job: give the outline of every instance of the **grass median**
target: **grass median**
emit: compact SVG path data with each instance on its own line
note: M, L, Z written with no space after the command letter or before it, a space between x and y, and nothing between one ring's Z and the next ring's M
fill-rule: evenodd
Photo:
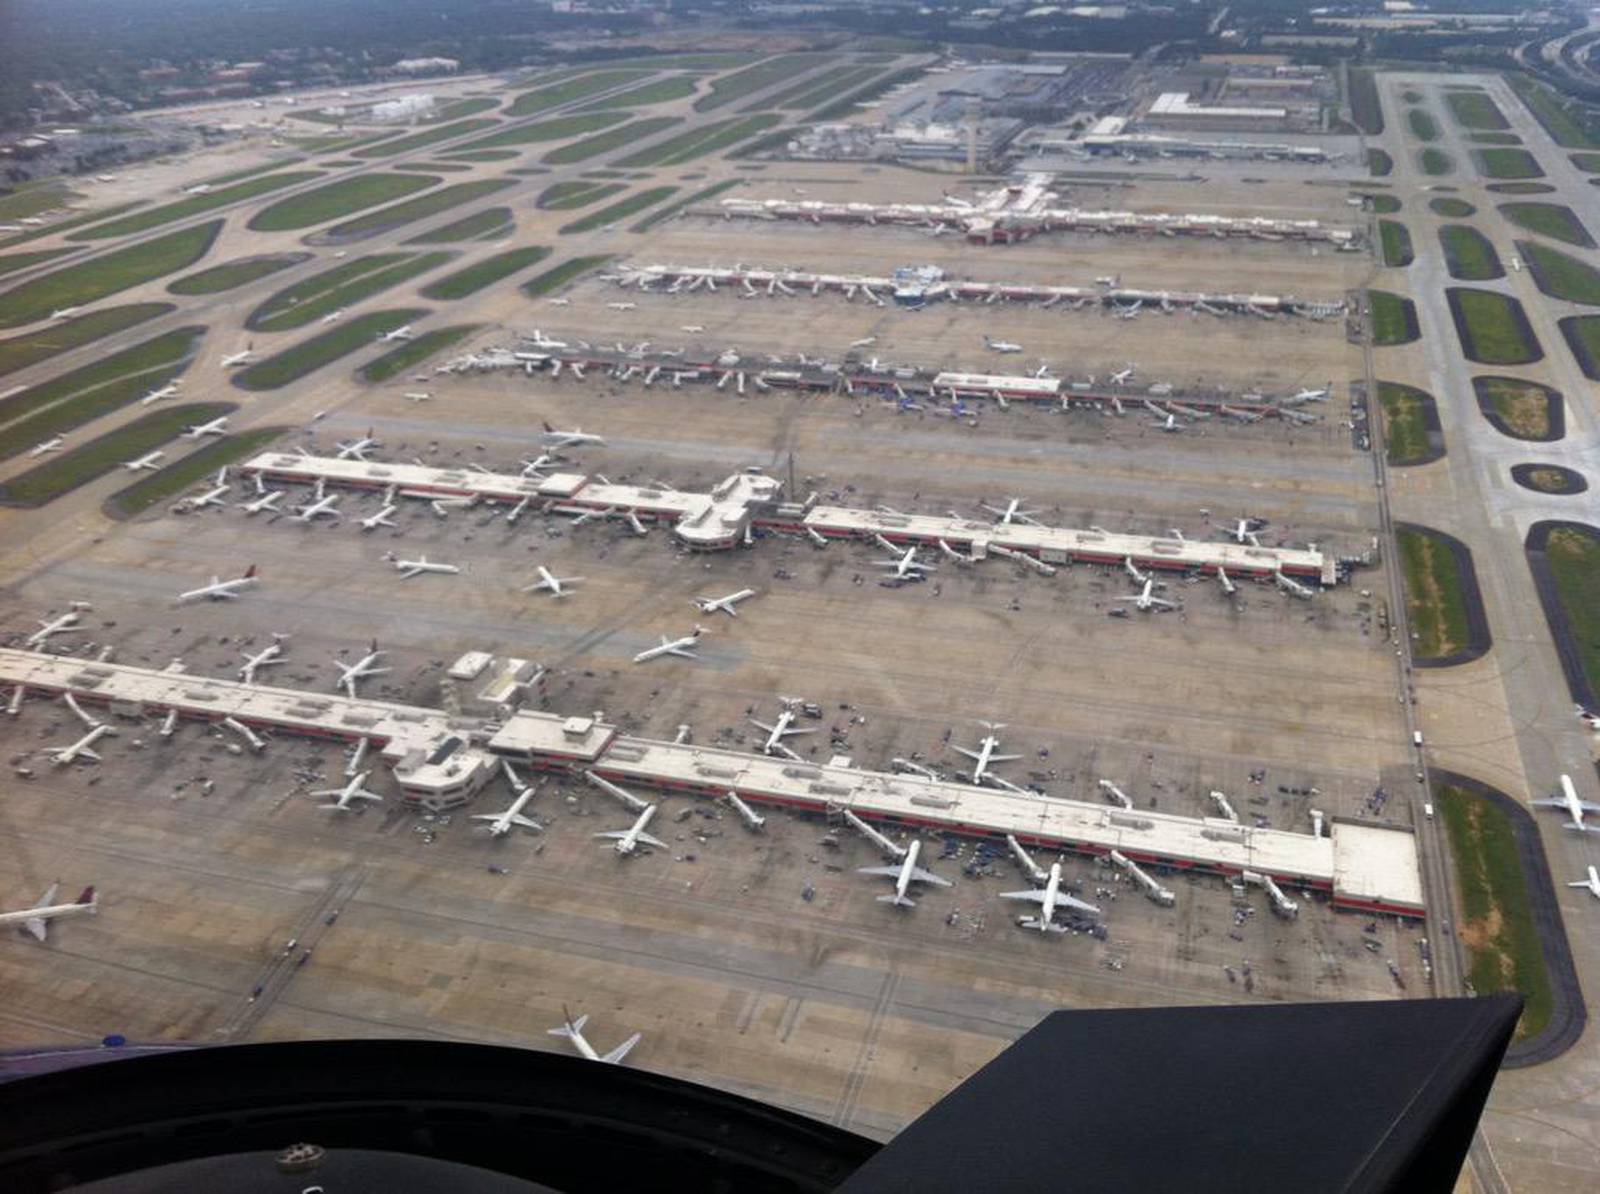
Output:
M1560 393L1538 382L1510 377L1482 375L1473 378L1474 389L1481 408L1504 433L1516 438L1533 441L1546 441L1554 438L1561 401Z
M1372 343L1378 347L1394 346L1412 342L1421 337L1414 303L1409 299L1382 290L1368 290L1371 318Z
M520 93L506 111L506 115L513 118L524 117L595 95L601 92L645 79L656 72L648 69L619 69L598 71Z
M711 111L790 78L822 61L821 56L812 54L789 54L765 60L744 69L712 80L709 93L697 100L694 105L695 111Z
M514 184L514 179L495 178L453 184L334 226L316 235L313 239L320 243L345 243L378 235L493 194Z
M459 300L511 275L537 263L550 255L550 249L542 246L524 246L490 256L454 273L444 276L421 290L421 295L429 300L450 301Z
M1562 204L1532 201L1499 204L1499 210L1504 217L1521 228L1582 248L1595 248L1597 243L1570 207Z
M429 313L426 309L409 308L375 312L353 319L319 335L303 341L234 374L232 383L244 390L259 391L280 388L376 341L381 336Z
M248 223L249 229L266 232L293 231L311 227L418 193L443 181L436 176L389 173L374 173L345 178L316 189L278 201L261 210Z
M1516 246L1541 292L1557 299L1585 305L1600 305L1600 270L1571 255L1539 242L1518 240Z
M510 207L492 207L407 239L406 244L420 245L494 239L508 234L515 230L515 222Z
M82 241L124 236L143 232L167 223L190 218L229 204L253 198L322 177L321 171L292 171L286 173L263 176L189 196L180 201L140 211L106 223L98 224L70 234L69 240Z
M614 164L626 169L646 167L680 165L731 146L782 123L783 117L768 113L718 121L687 132L623 158Z
M271 427L209 439L197 450L135 482L114 494L103 503L102 510L107 516L117 520L131 518L158 503L174 497L224 467L232 465L258 452L288 431L287 427ZM190 408L177 408L185 413L186 421L201 421L211 416L198 415ZM135 452L119 459L133 459L142 453Z
M104 309L35 331L0 341L0 377L174 311L175 305L157 302L128 305Z
M552 165L568 164L590 159L666 130L683 122L679 117L654 117L631 122L554 149L544 155L541 160Z
M414 367L435 354L457 343L480 328L481 324L462 324L428 331L374 359L358 370L356 375L363 381L376 383L385 381Z
M563 235L592 231L621 221L676 194L680 188L676 186L661 186L637 192L615 203L611 204L560 228L559 233Z
M1477 130L1502 131L1509 129L1509 122L1496 104L1486 93L1478 92L1455 91L1446 93L1445 99L1454 119L1465 128Z
M541 273L522 285L521 292L531 298L544 297L567 285L581 276L611 260L611 254L599 254L571 258Z
M1452 224L1439 227L1438 236L1450 276L1458 280L1477 281L1495 279L1505 274L1492 243L1476 229L1468 225Z
M1490 178L1502 180L1524 180L1544 177L1544 172L1533 155L1524 149L1510 148L1485 148L1472 151L1481 173Z
M204 295L224 292L249 283L304 262L313 256L309 253L285 253L239 259L176 279L166 287L170 293L188 296Z
M510 129L468 143L461 148L468 151L480 151L568 139L594 133L629 120L630 114L624 111L606 111L586 114L565 116Z
M1432 397L1420 389L1398 383L1379 381L1377 385L1379 405L1383 420L1387 462L1394 466L1409 466L1423 463L1435 457L1430 431L1438 422Z
M301 327L453 260L456 254L444 250L427 253L393 253L368 256L347 262L301 281L274 294L257 307L244 324L250 331L273 332Z
M1513 365L1529 364L1543 357L1543 351L1520 303L1514 298L1493 291L1457 287L1447 289L1447 296L1464 355L1470 360L1482 364Z
M492 117L457 121L425 129L414 134L380 142L354 150L352 156L367 160L409 153L443 141L481 131L495 126L500 122Z
M1409 266L1414 259L1413 247L1408 230L1402 223L1392 220L1380 220L1379 225L1380 237L1383 259L1386 266L1395 268Z
M1471 643L1465 584L1456 554L1448 542L1423 528L1409 527L1397 531L1397 544L1402 563L1413 658L1423 662L1443 659L1466 649Z

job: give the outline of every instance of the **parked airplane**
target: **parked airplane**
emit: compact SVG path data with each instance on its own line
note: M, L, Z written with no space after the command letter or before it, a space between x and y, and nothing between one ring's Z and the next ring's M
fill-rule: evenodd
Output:
M364 783L371 773L370 770L358 773L344 787L312 791L308 794L313 797L331 797L333 802L318 806L324 809L338 811L350 811L354 801L382 802L383 797L364 788Z
M1266 525L1264 520L1253 518L1240 518L1229 535L1235 543L1248 544L1259 547L1260 545L1256 532Z
M1302 389L1290 398L1291 402L1303 402L1322 401L1328 399L1331 394L1331 383L1330 386L1319 389Z
M1123 565L1124 569L1136 583L1143 584L1149 579L1148 575L1136 565L1131 555L1124 558Z
M614 841L613 849L619 856L626 857L635 853L641 843L662 850L671 849L666 843L646 833L646 828L655 815L659 806L655 804L648 804L639 813L633 824L626 830L598 832L593 835L597 838Z
M693 660L698 658L693 649L699 638L706 632L702 627L697 626L690 635L670 641L666 636L661 636L661 643L657 646L645 650L635 656L633 662L640 663L665 655L673 655Z
M1020 499L1010 498L1004 508L1000 508L980 503L983 509L997 516L998 524L1003 525L1008 525L1014 522L1034 522L1033 518L1039 511L1035 509L1025 509L1021 507Z
M42 647L52 635L76 630L81 619L81 612L93 608L88 602L73 602L68 611L52 619L46 620L38 620L40 628L25 640L25 646L32 648Z
M49 318L52 320L60 320L72 318L82 311L81 306L73 306L54 310Z
M1588 879L1568 883L1568 887L1580 887L1588 889L1595 898L1600 899L1600 873L1595 866L1591 865L1588 869Z
M992 340L986 334L983 338L986 346L989 350L1003 354L1019 353L1024 350L1020 344L1003 340Z
M320 322L325 325L337 321L343 317L345 313L345 309L339 308L323 316Z
M194 495L184 500L183 504L186 509L195 510L208 506L222 506L226 505L221 499L230 492L231 488L226 479L226 466L217 473L212 489L202 494Z
M320 516L337 518L342 517L336 506L340 495L327 493L320 477L311 503L296 508L295 520L308 523Z
M49 923L54 920L80 915L97 913L97 895L93 886L86 887L76 901L64 904L54 904L59 888L59 883L52 883L36 904L28 908L0 913L0 925L16 925L40 942L46 941Z
M425 573L448 574L458 574L460 570L459 566L427 561L425 554L417 560L392 559L393 564L400 574L400 579L410 579Z
M564 307L570 305L571 300L564 297L552 298L547 300L549 305Z
M503 812L496 814L473 814L471 820L487 822L490 836L497 838L508 834L514 826L537 832L543 832L543 826L535 820L523 814L523 809L535 794L536 789L523 783L516 775L508 762L502 761L502 767L516 795L512 804Z
M1067 908L1098 915L1100 908L1061 891L1062 864L1058 861L1051 865L1044 887L1020 891L999 893L1001 899L1037 902L1041 906L1038 917L1020 917L1018 923L1025 927L1043 932L1065 932L1064 928L1054 922L1054 914L1058 908Z
M246 685L255 683L255 672L262 667L284 663L282 640L287 636L274 633L272 643L257 653L240 652L246 661L239 671L239 678Z
M92 725L82 737L67 746L46 748L44 753L50 755L54 764L59 767L69 765L81 758L97 763L101 761L101 756L91 748L100 738L117 735L115 728L109 725L97 723Z
M336 686L343 687L352 700L356 695L356 682L366 677L390 672L391 668L373 666L387 653L378 649L374 638L368 653L351 666L334 659L335 666L342 672Z
M594 1049L583 1035L582 1030L589 1017L585 1014L574 1020L568 1016L561 1027L549 1030L549 1034L570 1040L585 1059L610 1064L619 1064L643 1036L639 1033L635 1033L617 1047L602 1055Z
M236 367L247 363L253 356L253 343L247 345L246 349L232 354L223 356L220 360L221 366L225 368Z
M874 335L851 341L850 348L860 348L871 347L876 344L878 337Z
M377 338L379 342L409 341L415 337L409 323L391 331L379 334Z
M1564 826L1580 832L1592 832L1591 828L1585 821L1585 813L1593 813L1600 814L1600 806L1582 801L1578 796L1569 775L1563 774L1559 778L1561 792L1560 796L1531 801L1534 806L1563 809L1571 819Z
M937 570L937 566L918 562L916 556L918 545L908 546L904 553L891 560L874 561L873 565L877 567L893 569L895 577L902 578L917 576Z
M812 733L816 730L809 728L792 728L796 717L793 700L784 699L780 713L774 724L769 725L753 718L749 719L752 724L768 733L767 739L761 748L762 752L769 755L778 751L785 737Z
M1153 591L1156 583L1153 578L1146 578L1140 594L1116 598L1116 602L1131 602L1141 613L1159 609L1170 610L1179 608L1177 603L1153 596Z
M742 589L719 598L697 597L691 601L702 613L724 612L733 617L738 617L735 605L758 594L755 589Z
M226 581L214 574L209 584L179 594L177 600L181 602L203 597L215 600L236 598L240 590L254 586L257 581L256 565L252 564L243 575Z
M683 325L680 330L686 333L693 334L698 334L702 333L707 329L702 325Z
M1176 414L1166 413L1165 418L1152 421L1151 426L1163 431L1171 433L1182 432L1185 428L1178 420Z
M38 444L27 454L31 457L38 457L48 453L62 450L65 440L64 435L57 435Z
M276 514L281 512L277 509L277 504L285 495L285 491L272 490L264 493L248 502L238 504L238 508L242 509L248 515L253 515L264 511Z
M581 428L570 431L559 431L545 421L543 439L547 446L559 449L587 444L604 445L604 438L596 434L582 432Z
M181 434L179 438L198 439L208 435L220 436L225 434L228 416L223 416L206 423L188 426Z
M363 461L367 459L367 452L380 444L372 436L372 429L369 429L365 436L349 442L340 442L337 446L337 459L355 459Z
M945 887L952 886L951 882L920 868L916 865L922 842L918 840L913 840L901 861L895 865L876 867L858 868L858 873L866 875L890 877L896 882L894 894L877 897L878 902L891 903L898 907L916 907L915 901L907 897L907 890L912 882L930 883Z
M163 399L176 396L180 391L181 383L175 382L149 392L141 399L140 405L148 405Z
M1131 380L1135 372L1135 366L1131 364L1122 370L1112 372L1109 379L1111 384L1120 386L1125 384Z
M381 526L394 528L398 525L388 517L398 509L396 505L386 502L377 513L361 520L359 524L363 531L372 531Z
M157 461L164 457L165 453L159 449L133 460L122 462L121 466L129 471L154 470L158 468Z
M549 591L556 598L568 596L566 586L582 582L585 578L580 576L560 577L554 575L543 565L537 567L541 579L523 588L521 592L540 591Z
M1004 727L1004 723L981 722L991 732L980 740L980 747L976 751L958 746L952 748L958 752L976 761L972 775L972 784L983 784L992 763L1011 761L1024 757L1017 754L999 754L995 753L1001 742L997 732Z

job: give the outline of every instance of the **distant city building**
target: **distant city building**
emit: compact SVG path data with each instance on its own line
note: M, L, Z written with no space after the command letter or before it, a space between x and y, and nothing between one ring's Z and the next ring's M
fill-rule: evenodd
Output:
M442 57L425 57L427 58L405 59L397 62L388 68L389 72L404 75L427 75L456 72L459 68L459 60Z

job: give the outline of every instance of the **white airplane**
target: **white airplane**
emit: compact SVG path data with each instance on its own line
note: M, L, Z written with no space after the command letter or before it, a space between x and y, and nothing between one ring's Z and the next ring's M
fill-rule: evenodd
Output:
M735 605L758 594L756 590L746 588L719 598L696 597L691 603L701 612L707 614L720 611L734 617L738 617Z
M551 339L546 337L540 329L534 328L530 338L534 344L542 348L559 349L568 347L566 342Z
M1264 524L1263 520L1252 518L1240 518L1229 535L1235 543L1255 545L1260 546L1256 533Z
M243 575L226 581L214 574L209 584L179 594L177 600L183 602L202 597L217 600L237 598L239 590L254 586L257 582L257 572L256 567L253 563Z
M285 636L274 634L274 641L258 653L240 652L245 661L238 674L241 681L247 685L255 683L255 673L259 668L284 663L282 640Z
M1594 865L1587 867L1588 873L1587 879L1568 883L1567 886L1577 888L1586 888L1596 899L1600 899L1600 873Z
M158 468L157 461L163 458L165 453L159 449L133 460L122 462L120 466L130 471L154 470Z
M65 747L46 748L45 753L50 755L54 764L59 767L69 765L80 758L97 763L101 761L101 756L91 748L100 738L117 735L115 728L109 725L97 723L91 726L81 738Z
M893 569L895 577L900 578L928 573L937 570L937 565L922 564L916 560L917 544L907 548L904 554L892 560L874 561L874 566Z
M344 787L313 791L308 794L313 797L328 797L333 798L332 802L318 806L324 809L339 811L349 811L354 801L382 802L383 797L364 788L364 783L371 773L370 770L358 773Z
M702 325L683 325L680 330L689 334L698 334L702 333L707 329Z
M1185 430L1184 425L1178 421L1177 416L1172 413L1166 413L1165 417L1152 421L1151 426L1163 431L1171 433L1178 433Z
M1580 799L1569 776L1564 774L1560 776L1561 796L1532 801L1533 806L1563 809L1571 819L1564 827L1581 832L1592 832L1591 828L1585 821L1585 813L1593 813L1600 814L1600 806L1585 802Z
M791 700L785 700L779 715L774 724L768 725L753 718L749 719L752 724L767 732L767 738L761 749L764 754L773 754L781 747L784 738L816 732L811 728L792 728L796 717Z
M372 436L372 431L370 427L365 436L349 442L340 442L337 446L337 459L355 459L363 461L367 459L367 452L380 444Z
M321 318L320 323L325 325L337 321L343 317L345 313L345 309L341 308L328 313Z
M49 921L80 915L97 913L97 895L93 886L86 887L76 901L64 904L54 904L59 888L59 883L53 883L34 906L16 911L0 912L0 925L17 925L40 942L46 941Z
M50 317L51 320L59 320L72 318L82 310L82 306L72 306L66 308L58 309L53 311Z
M644 831L656 813L659 806L653 803L645 806L639 813L633 824L626 830L600 832L593 834L596 838L614 841L613 849L619 856L626 857L635 853L641 843L662 850L671 849L666 843Z
M511 769L509 763L503 762L503 766L516 794L514 801L505 811L497 814L474 814L470 820L488 822L489 836L497 838L508 834L514 826L537 832L543 832L543 826L535 820L523 814L523 809L535 794L536 789L522 783Z
M875 345L877 341L877 336L873 335L856 340L851 342L850 348L862 348L871 347Z
M976 751L958 746L952 749L976 761L971 778L974 784L983 784L992 763L1012 761L1024 757L1019 754L999 754L995 752L1001 742L997 732L1004 727L1004 723L982 723L990 733L980 740L980 747Z
M184 500L184 505L187 509L194 510L209 506L223 507L225 504L221 499L230 492L231 488L226 479L226 466L217 473L212 489L204 493L192 496Z
M530 461L524 458L521 462L522 468L521 475L525 477L558 462L558 457L542 453Z
M992 340L985 334L984 341L986 346L989 350L1003 354L1019 353L1023 351L1023 347L1018 343L1001 340Z
M319 479L318 489L313 501L296 509L295 520L308 523L320 516L338 518L342 517L337 508L339 495L325 493Z
M1295 402L1303 402L1322 401L1328 399L1331 394L1331 387L1326 387L1319 389L1303 389L1293 395L1290 401Z
M252 343L244 350L222 357L219 362L223 368L231 368L245 364L254 356Z
M363 531L371 531L381 527L395 528L397 524L393 522L389 516L399 508L394 504L386 502L381 509L375 514L360 520L359 525Z
M417 560L392 559L392 562L399 573L401 579L410 579L425 573L446 574L458 574L460 570L459 566L449 564L427 561L425 554Z
M1099 908L1060 890L1062 875L1062 864L1058 861L1051 865L1044 887L1020 891L999 893L1001 899L1031 901L1041 905L1038 917L1019 918L1019 923L1025 927L1043 932L1065 932L1064 928L1054 923L1054 914L1058 908L1068 908L1093 914L1099 914Z
M671 641L665 636L661 636L661 642L658 646L647 649L634 656L633 662L642 663L666 655L673 655L693 660L698 658L693 649L698 640L705 632L704 628L697 625L691 634Z
M580 428L569 431L559 431L545 421L543 440L547 446L559 449L587 444L603 445L606 441L598 434L584 433Z
M1141 613L1157 609L1173 610L1178 608L1177 603L1152 595L1156 583L1153 578L1146 578L1140 594L1115 598L1119 602L1131 602Z
M244 510L247 515L253 515L264 511L276 514L281 512L277 509L277 504L285 495L285 491L274 491L266 492L248 502L238 504L238 508Z
M38 620L40 628L25 640L25 646L34 648L43 646L50 637L56 634L75 630L81 620L81 612L93 608L88 602L74 602L68 611L50 620Z
M356 695L356 682L366 677L390 672L391 668L373 666L386 652L379 650L374 639L368 653L354 664L349 666L335 659L334 664L342 673L335 686L344 688L348 696L354 699Z
M153 390L146 394L140 401L140 405L148 405L163 399L176 396L180 391L181 383L174 382L158 389Z
M408 341L414 338L414 334L411 329L411 325L407 324L388 332L379 334L377 340L381 342Z
M407 392L403 395L407 400L413 403L418 403L432 401L432 393L417 391Z
M983 509L995 515L1000 525L1009 525L1015 521L1024 522L1032 522L1037 510L1021 508L1020 499L1011 498L1003 509L980 503Z
M66 439L63 435L57 435L38 444L28 453L29 457L38 457L48 453L62 450Z
M920 868L916 865L922 842L918 840L913 840L901 861L897 865L858 868L858 874L889 877L895 881L895 893L877 897L878 902L891 903L898 907L916 907L915 901L907 897L907 890L912 882L930 883L945 887L952 886L951 882Z
M1135 366L1131 364L1122 370L1111 373L1109 379L1111 384L1120 386L1129 382L1134 375L1135 371Z
M563 297L561 298L552 298L547 301L549 305L564 307L570 305L571 300Z
M628 311L637 309L637 304L630 302L609 302L606 306L610 309L620 311Z
M560 577L551 574L548 569L541 565L538 569L541 579L522 588L521 592L548 591L557 599L567 596L566 586L582 582L585 578L580 576Z
M548 1030L548 1034L569 1039L585 1059L608 1064L619 1064L643 1036L639 1033L634 1034L617 1047L602 1055L594 1049L583 1035L582 1030L589 1017L585 1014L574 1020L568 1017L561 1027Z
M181 434L179 438L198 439L208 435L220 436L226 434L226 426L229 416L222 416L207 423L188 426Z

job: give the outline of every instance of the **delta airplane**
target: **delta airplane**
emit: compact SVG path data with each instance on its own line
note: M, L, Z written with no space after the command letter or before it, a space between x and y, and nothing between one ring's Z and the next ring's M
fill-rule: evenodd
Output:
M1153 578L1147 578L1144 582L1141 594L1116 598L1116 602L1131 602L1140 612L1147 612L1158 609L1173 610L1179 608L1176 602L1153 596L1153 591L1156 583Z
M373 666L387 653L378 649L374 638L368 653L353 665L347 665L337 660L332 661L342 673L335 686L345 688L347 695L353 699L356 697L356 682L366 677L391 672L391 668Z
M975 761L972 777L972 784L982 784L987 777L992 763L1012 761L1024 757L1018 754L995 754L1000 742L998 731L1004 728L1004 723L981 722L990 732L980 740L980 747L976 751L958 746L952 748Z
M561 307L570 306L571 299L563 298L552 298L547 300L548 304Z
M537 569L542 579L522 588L521 592L548 591L556 598L562 598L568 595L566 587L584 581L584 577L579 576L567 577L559 577L554 575L545 567L541 565Z
M596 832L594 838L614 841L613 849L621 857L627 857L637 852L640 843L662 850L671 849L666 843L644 832L655 815L659 806L652 803L645 806L628 830Z
M1051 865L1044 887L1020 891L998 893L1001 899L1036 902L1041 906L1037 917L1020 917L1018 923L1024 927L1044 932L1064 933L1065 929L1054 922L1054 915L1057 909L1071 909L1098 915L1100 911L1098 907L1061 891L1062 864L1058 861Z
M1559 778L1561 792L1559 796L1530 802L1535 806L1561 809L1565 811L1571 819L1565 824L1566 828L1581 832L1589 832L1593 831L1585 821L1585 813L1593 813L1600 814L1600 806L1582 801L1578 796L1569 775L1563 774Z
M516 795L512 804L503 812L496 814L474 814L470 819L489 823L487 827L491 837L497 838L507 835L514 826L536 832L543 833L543 826L535 820L522 814L523 810L535 794L536 789L525 784L516 776L509 763L502 760L503 770Z
M689 334L698 334L702 333L707 329L702 325L683 325L680 330Z
M983 509L995 515L1000 525L1009 525L1015 522L1034 523L1034 517L1039 511L1035 509L1025 509L1021 507L1020 499L1010 498L1004 508L1000 508L980 503Z
M1596 899L1600 899L1600 873L1594 865L1587 868L1588 872L1588 879L1567 883L1569 887L1588 889Z
M203 494L194 495L184 500L184 507L190 510L197 510L207 506L225 506L222 497L229 493L231 488L226 479L226 466L218 471L212 488Z
M617 1047L602 1055L596 1051L583 1035L583 1028L589 1017L585 1014L574 1020L568 1016L562 1026L547 1031L549 1035L561 1037L571 1041L585 1059L608 1064L619 1064L643 1036L639 1033L635 1033Z
M921 882L946 887L952 886L951 882L916 866L922 844L920 840L913 840L901 861L897 865L858 868L858 874L888 877L895 881L894 894L877 897L878 902L890 903L898 907L912 908L917 903L906 895L911 882Z
M638 653L632 662L641 663L666 655L673 655L693 660L698 658L693 649L699 638L707 631L697 625L691 634L674 640L661 636L661 644Z
M241 652L245 662L238 672L240 680L247 685L255 683L255 672L262 667L284 663L282 641L287 636L280 634L273 634L274 641L258 653Z
M1302 389L1289 399L1293 402L1301 402L1322 401L1328 399L1331 394L1331 386L1318 389Z
M61 320L71 318L81 312L82 306L72 306L66 308L58 309L53 311L50 317L51 320Z
M1129 382L1134 375L1135 371L1135 366L1131 364L1122 370L1112 372L1109 379L1111 384L1120 386Z
M326 493L322 477L318 479L313 501L306 505L296 508L295 520L308 523L320 516L338 518L342 517L337 508L339 495Z
M220 436L226 434L226 425L228 421L228 416L223 416L206 423L193 425L186 427L179 438L198 439L208 435Z
M1153 420L1150 425L1165 432L1177 433L1185 430L1184 425L1179 422L1176 415L1172 413L1166 413L1164 419Z
M792 728L796 717L793 707L795 702L791 699L785 699L779 715L774 724L768 725L753 718L749 719L751 724L767 732L767 738L761 749L763 753L770 755L782 748L783 738L816 732L811 728Z
M102 737L115 736L117 732L113 726L96 723L79 739L67 746L46 748L44 753L50 755L55 766L61 767L69 765L81 758L96 763L101 762L101 756L91 748Z
M146 394L140 401L141 406L148 405L163 399L176 396L180 391L181 383L175 382L154 390Z
M38 457L47 453L61 451L65 442L64 435L57 435L38 444L27 454L31 457Z
M917 544L907 548L903 554L892 560L873 561L873 565L878 567L892 569L896 578L907 578L924 574L937 570L937 566L923 563L916 560Z
M359 521L359 525L363 531L371 531L381 527L397 528L397 524L388 517L399 508L391 503L385 503L381 509L376 513Z
M220 360L220 365L224 368L232 368L248 363L253 356L253 341L246 349L232 354L223 356Z
M163 451L157 450L135 459L122 462L120 466L130 471L154 470L158 468L157 462L165 456Z
M391 559L401 579L410 579L426 573L457 575L461 570L459 566L449 564L427 561L425 554L417 560Z
M254 586L257 582L257 569L253 563L243 575L226 581L214 574L209 584L178 594L177 601L183 602L199 598L206 598L214 600L236 599L240 590Z
M620 311L630 311L637 309L637 304L630 302L609 302L606 306L610 309Z
M410 323L377 336L378 342L408 341L414 338Z
M719 598L696 597L691 603L702 613L724 612L733 617L738 617L735 605L758 594L756 590L746 588Z
M543 348L556 349L567 348L567 343L547 338L540 329L535 328L529 338L536 345Z
M588 444L602 445L606 442L602 436L595 434L582 432L581 428L570 431L559 431L545 421L543 439L547 446L560 450L564 448Z
M991 340L986 334L983 338L986 346L989 350L1003 354L1021 353L1024 348L1018 343L1001 340Z
M54 920L85 914L92 915L97 913L98 901L94 886L86 887L76 901L64 904L54 904L59 888L59 883L53 883L34 906L20 910L0 913L0 925L16 925L42 943L46 940L49 923Z
M550 465L558 462L558 457L545 454L541 454L531 461L525 459L521 461L522 469L522 476L526 477Z
M862 348L871 347L876 344L878 337L874 335L851 341L850 348Z
M367 461L367 452L381 444L372 437L372 431L370 427L365 436L347 443L341 442L337 444L337 459L354 459L362 461Z
M81 619L81 613L93 608L88 602L73 602L68 611L50 620L38 620L40 628L25 640L25 646L32 648L42 647L51 636L59 633L75 631Z
M242 509L248 515L253 515L264 511L277 514L282 512L277 509L277 504L285 495L285 491L274 491L266 491L256 498L244 503L239 503L238 508Z
M364 783L371 773L370 770L360 772L343 787L313 791L307 794L313 797L332 797L332 801L318 807L334 811L350 811L354 801L382 802L383 797L364 788Z
M344 308L339 308L323 316L320 323L325 325L337 321L343 317L345 313Z
M1260 546L1256 533L1266 525L1265 520L1254 518L1240 518L1234 528L1229 534L1233 541L1240 544L1249 544L1253 546Z

